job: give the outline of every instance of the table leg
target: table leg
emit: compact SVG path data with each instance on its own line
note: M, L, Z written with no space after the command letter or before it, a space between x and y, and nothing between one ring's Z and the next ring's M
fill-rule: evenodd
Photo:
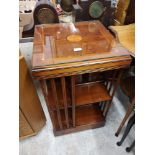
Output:
M135 115L133 115L129 120L123 135L120 141L118 142L117 143L118 146L121 146L128 134L130 130L135 123Z
M128 146L126 149L126 152L130 152L135 145L135 139L129 148Z
M122 129L122 128L124 125L126 121L130 115L134 108L135 103L135 99L134 97L130 105L129 106L127 111L118 129L116 133L115 132L115 136L118 136L120 132Z

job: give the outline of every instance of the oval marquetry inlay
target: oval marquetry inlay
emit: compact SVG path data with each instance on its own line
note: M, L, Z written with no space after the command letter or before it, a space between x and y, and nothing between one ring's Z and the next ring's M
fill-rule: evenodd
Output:
M82 37L79 35L69 35L67 38L68 41L73 42L78 42L82 40Z

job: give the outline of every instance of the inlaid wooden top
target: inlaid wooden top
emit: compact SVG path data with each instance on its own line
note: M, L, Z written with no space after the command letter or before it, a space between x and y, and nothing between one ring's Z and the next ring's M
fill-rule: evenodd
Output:
M39 25L35 27L34 42L33 54L32 61L32 72L34 76L50 76L49 70L60 70L71 67L88 66L94 64L109 62L119 60L117 59L126 60L131 60L128 51L123 48L120 44L116 43L115 39L103 25L98 21L90 21L88 22L67 23L55 24L49 24ZM38 72L42 72L41 74L37 74ZM46 75L44 74L46 70ZM89 69L91 68L87 68L87 70ZM54 74L56 73L51 73Z

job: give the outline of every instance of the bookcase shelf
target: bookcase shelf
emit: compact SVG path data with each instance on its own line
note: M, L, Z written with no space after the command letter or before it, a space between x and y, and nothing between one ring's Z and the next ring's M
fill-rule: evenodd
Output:
M107 101L111 100L111 97L108 92L106 87L103 83L103 82L98 81L100 82L93 82L81 84L76 85L75 88L75 104L76 106L80 106L90 104L97 103L95 102ZM59 107L60 109L64 109L64 101L62 95L62 91L60 86L61 85L57 86L57 92L59 103ZM50 86L48 92L48 98L51 104L50 103L51 110L56 110L55 104L54 101L54 95ZM71 92L67 87L67 107L70 108L71 106Z
M69 124L69 128L67 128L67 124L65 114L64 108L60 110L61 119L62 127L63 127L61 130L58 121L57 112L55 111L51 111L52 114L53 112L53 121L55 128L55 132L54 130L55 135L63 134L69 132L69 133L74 131L75 129L76 128L78 130L83 130L89 128L94 128L102 126L104 126L105 122L105 119L102 112L101 111L99 105L98 107L98 103L95 103L97 104L83 106L76 108L75 116L76 118L76 127L74 127L73 128L72 117L72 113L71 108L68 108Z
M103 115L98 105L97 104L95 105L89 105L76 108L76 126L91 125L99 123L102 123L104 125L105 120Z
M76 85L75 94L75 100L76 106L82 106L80 105L90 104L98 102L111 100L111 98L105 86L102 82L94 82L92 83L88 83L84 84Z

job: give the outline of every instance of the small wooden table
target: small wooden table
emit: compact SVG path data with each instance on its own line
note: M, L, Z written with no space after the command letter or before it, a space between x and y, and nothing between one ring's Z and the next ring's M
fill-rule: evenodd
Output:
M34 44L32 63L32 74L35 79L39 80L45 97L53 125L53 129L55 136L97 127L103 126L105 122L105 118L111 103L117 85L115 81L119 76L119 70L129 66L131 62L131 57L127 50L117 43L113 37L103 25L98 21L90 21L92 22L65 23L66 24L39 25L35 27ZM104 105L104 109L102 112L100 105Z
M124 46L129 52L132 57L135 58L135 24L128 24L130 25L116 26L110 26L109 28L115 33L116 39L116 40ZM115 134L117 136L118 136L124 125L127 120L134 109L135 105L135 90L134 92L135 86L134 82L135 78L133 77L129 77L131 78L126 78L126 80L122 80L121 84L122 88L122 89L125 93L131 100L131 102L128 107L128 109L122 121Z
M128 24L130 25L116 26L110 26L109 28L114 32L116 36L116 40L120 43L127 49L128 49L130 53L134 58L135 56L135 24Z

